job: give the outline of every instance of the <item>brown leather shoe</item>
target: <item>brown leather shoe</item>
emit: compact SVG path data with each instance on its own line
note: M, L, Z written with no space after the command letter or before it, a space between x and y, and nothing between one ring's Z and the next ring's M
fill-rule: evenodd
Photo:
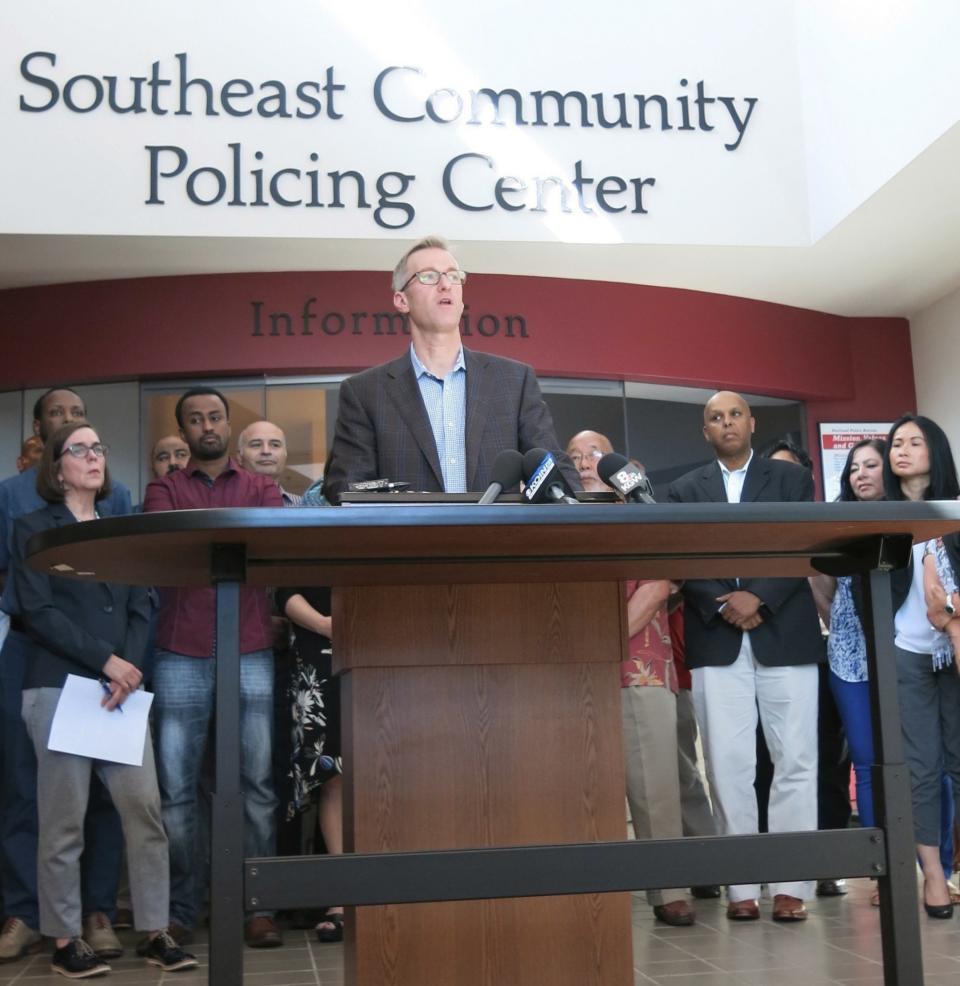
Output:
M774 898L774 904L772 916L774 921L787 922L794 922L807 920L808 914L807 910L802 900L793 896L784 894L777 894Z
M653 911L655 918L659 921L670 926L681 927L692 926L695 922L695 914L692 908L685 900L679 899L668 903L654 906Z
M283 942L282 933L273 920L266 916L258 916L250 919L245 923L244 935L246 944L253 948L269 948L281 946Z
M744 921L759 920L759 909L757 900L753 899L747 899L739 901L729 901L727 908L727 918L731 920Z

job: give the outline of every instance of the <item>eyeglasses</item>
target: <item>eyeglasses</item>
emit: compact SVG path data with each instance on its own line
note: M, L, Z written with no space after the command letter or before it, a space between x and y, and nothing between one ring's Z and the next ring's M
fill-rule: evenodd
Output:
M406 289L414 279L425 285L436 285L444 276L451 285L462 285L466 282L467 274L464 270L456 269L441 272L431 269L415 272L400 289L402 291Z
M594 449L584 454L578 453L570 453L569 457L572 463L578 468L585 459L589 461L602 458L603 454L600 450Z
M75 443L64 447L61 454L61 457L68 454L73 457L79 459L86 458L91 450L97 458L105 458L109 450L109 446L103 443L98 442L91 445L83 443Z

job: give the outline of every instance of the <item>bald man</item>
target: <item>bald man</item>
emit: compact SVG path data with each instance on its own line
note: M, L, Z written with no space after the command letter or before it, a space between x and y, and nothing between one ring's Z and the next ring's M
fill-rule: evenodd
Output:
M693 674L693 696L720 834L745 834L758 832L756 793L753 786L756 769L756 727L759 716L774 766L768 820L770 833L817 829L817 757L818 663L826 659L816 609L808 581L803 578L738 578L718 580L689 580L683 585L687 663ZM800 502L814 499L811 472L793 463L755 457L751 446L755 423L747 402L735 392L721 391L706 403L702 433L715 454L715 461L681 476L669 488L668 499L674 502ZM808 916L803 901L813 897L813 880L769 885L774 898L773 920L800 921ZM757 920L760 885L730 886L727 916L732 920Z
M585 430L576 434L569 440L566 451L574 466L578 470L580 481L584 491L591 492L612 492L611 488L600 479L597 470L597 466L602 456L613 451L612 445L606 436L595 431Z
M271 422L264 420L249 424L241 433L238 439L238 459L243 469L272 477L280 488L284 507L301 506L303 496L286 491L280 484L280 478L286 466L288 454L285 434L280 428Z

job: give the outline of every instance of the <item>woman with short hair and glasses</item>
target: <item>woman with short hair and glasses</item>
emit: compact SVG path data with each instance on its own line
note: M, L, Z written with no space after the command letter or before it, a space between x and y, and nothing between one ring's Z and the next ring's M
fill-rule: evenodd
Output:
M149 616L146 588L70 579L29 568L24 559L28 542L34 534L99 518L98 502L111 491L106 462L107 448L90 425L73 422L60 428L47 443L38 468L37 491L48 505L17 520L14 530L11 569L31 650L24 679L22 714L37 757L38 822L38 889L41 932L55 940L51 969L68 978L87 978L111 971L82 937L80 874L84 822L92 774L95 770L112 798L122 821L137 928L150 932L143 951L148 963L170 972L196 967L197 961L178 946L168 933L169 880L168 845L162 823L151 736L146 733L142 766L125 765L47 749L52 722L68 674L100 680L105 694L99 704L108 710L118 709L140 683Z

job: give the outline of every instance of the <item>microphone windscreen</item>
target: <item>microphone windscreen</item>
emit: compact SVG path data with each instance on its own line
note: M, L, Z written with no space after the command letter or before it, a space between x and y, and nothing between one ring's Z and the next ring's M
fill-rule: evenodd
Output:
M600 479L607 485L611 485L610 481L613 476L622 469L629 464L628 459L624 456L616 452L612 452L604 455L599 461L597 467L597 473Z
M522 475L527 482L549 453L545 449L539 448L532 448L523 455L522 470Z
M524 459L521 453L515 449L504 449L496 456L491 469L490 482L499 484L502 489L509 489L519 484L524 474Z

